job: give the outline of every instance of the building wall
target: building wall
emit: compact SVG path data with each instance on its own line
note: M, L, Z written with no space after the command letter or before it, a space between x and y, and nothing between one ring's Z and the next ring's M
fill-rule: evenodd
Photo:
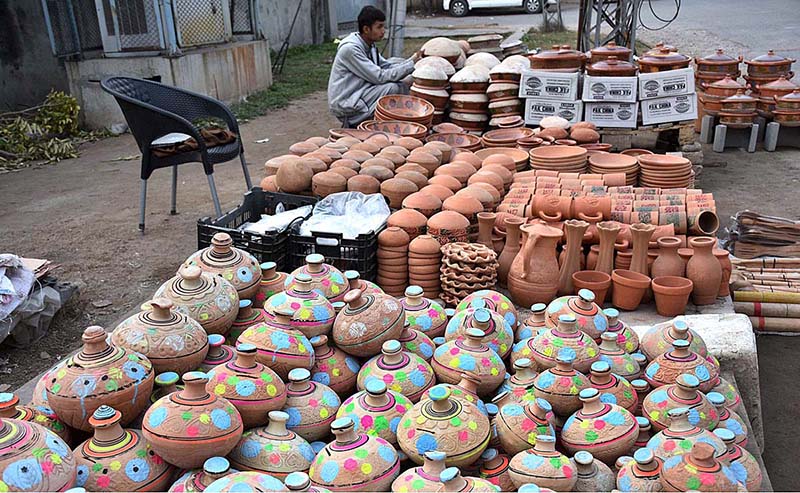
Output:
M302 5L290 37L290 46L321 43L330 36L328 5L338 0L303 0ZM260 0L259 18L263 35L269 42L273 50L279 50L288 35L298 5L301 0Z

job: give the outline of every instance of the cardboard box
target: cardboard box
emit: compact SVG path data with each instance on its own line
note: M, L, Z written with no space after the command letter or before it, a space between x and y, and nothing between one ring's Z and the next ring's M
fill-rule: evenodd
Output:
M638 77L597 77L587 76L584 78L582 98L584 102L590 102L605 101L616 102L637 102Z
M525 123L534 125L539 123L544 117L551 116L559 116L566 119L571 123L576 123L582 120L584 103L580 101L553 101L553 100L529 98L525 100Z
M565 73L545 71L535 71L529 70L523 72L520 81L519 98L533 98L563 101L576 101L580 99L579 83L581 74L577 72L573 73Z
M612 102L586 102L585 109L584 120L591 122L599 127L612 128L637 128L638 107L638 103Z
M680 95L647 100L641 102L642 117L642 124L647 125L681 121L694 120L698 117L697 98L695 93L690 94Z
M695 93L695 80L693 68L682 69L660 72L639 74L639 96L640 100L651 99Z

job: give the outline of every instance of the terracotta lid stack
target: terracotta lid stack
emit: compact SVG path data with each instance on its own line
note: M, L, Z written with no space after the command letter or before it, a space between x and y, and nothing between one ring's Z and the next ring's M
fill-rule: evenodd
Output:
M378 235L378 250L377 255L378 265L377 282L386 294L397 297L403 296L404 290L408 283L408 248L410 240L408 233L399 227L390 226Z
M454 305L473 292L488 289L493 289L497 280L497 255L494 250L482 244L472 243L454 242L441 247L443 255L440 278L442 291L441 298L448 304Z
M417 290L421 290L421 294L427 298L438 298L441 291L441 285L439 277L440 272L442 255L440 250L441 246L437 240L429 235L421 235L412 240L409 245L408 258L408 273L409 283L414 290L414 296Z

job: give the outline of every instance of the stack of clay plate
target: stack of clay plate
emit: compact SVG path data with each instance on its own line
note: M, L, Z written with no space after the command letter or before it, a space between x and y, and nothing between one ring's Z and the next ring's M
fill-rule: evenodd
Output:
M555 145L534 148L529 151L531 169L548 170L560 172L569 172L582 173L586 172L587 166L587 149L577 146Z
M449 120L469 132L481 135L489 120L488 111L489 97L485 94L489 84L489 70L484 65L476 64L464 68L455 73L450 79L451 93L449 104L450 111Z
M394 94L381 97L378 101L375 112L375 120L382 121L401 121L417 123L429 128L431 125L435 109L432 103L414 96Z
M493 289L496 283L497 276L496 271L498 265L497 256L493 249L481 244L456 242L446 244L441 248L442 254L442 261L440 275L442 293L440 298L449 305L454 305L473 292L486 289Z
M640 186L651 188L689 188L693 181L694 174L691 162L687 159L682 157L670 155L648 154L638 156L640 168L640 176L639 178Z
M487 95L490 101L489 106L489 110L492 116L489 125L495 128L500 127L497 120L500 118L513 116L522 117L523 111L523 102L519 97L519 85L522 71L527 68L522 64L512 59L512 63L508 63L504 62L490 69L490 85L487 89Z
M395 120L378 121L374 120L368 120L361 123L358 128L361 130L375 132L381 132L419 139L423 139L427 133L427 127L423 124L411 122Z
M405 289L408 284L408 254L410 237L406 231L396 226L390 226L382 231L378 236L377 264L378 264L376 283L388 294L397 297L402 297Z
M503 36L496 34L488 34L471 37L467 39L470 49L466 55L470 56L477 53L489 53L501 60L504 56L503 49L500 45L503 40Z
M436 133L432 134L426 138L426 142L435 142L433 141L443 142L455 148L459 148L473 152L479 150L482 146L482 141L480 137L471 134L460 132L453 132L451 133Z
M513 40L507 39L499 44L502 50L504 59L514 55L524 56L527 51L527 46L523 44L521 40Z
M504 147L493 147L489 148L486 148L476 151L475 154L483 163L489 156L501 154L510 157L514 162L514 167L516 171L522 171L527 168L529 156L527 152L520 149ZM515 170L509 168L510 172Z
M438 298L441 290L440 272L442 255L440 250L441 246L437 240L429 235L420 235L409 243L408 264L408 268L409 284L422 287L424 296L428 298Z
M639 174L639 163L636 157L624 154L604 153L594 153L588 159L590 172L596 174L625 173L627 186L636 186Z
M410 89L410 94L430 102L434 107L434 115L432 121L434 125L442 122L447 104L449 99L449 93L447 89L449 86L449 77L442 68L431 65L424 65L420 67L416 67L412 75L414 81Z
M534 136L534 130L526 127L522 127L520 128L509 128L492 130L487 132L482 136L482 140L484 147L502 147L513 148L517 146L517 141L524 138Z

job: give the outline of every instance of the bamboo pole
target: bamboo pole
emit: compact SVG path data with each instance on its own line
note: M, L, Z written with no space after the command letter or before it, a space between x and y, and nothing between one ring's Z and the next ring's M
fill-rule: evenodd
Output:
M800 319L788 318L760 317L755 317L751 316L749 318L755 330L759 332L777 332L800 333Z
M759 317L794 318L800 319L800 304L774 303L748 302L734 301L734 312L744 314L750 316Z
M734 301L749 302L759 302L782 303L800 304L800 292L785 292L763 291L734 291Z

